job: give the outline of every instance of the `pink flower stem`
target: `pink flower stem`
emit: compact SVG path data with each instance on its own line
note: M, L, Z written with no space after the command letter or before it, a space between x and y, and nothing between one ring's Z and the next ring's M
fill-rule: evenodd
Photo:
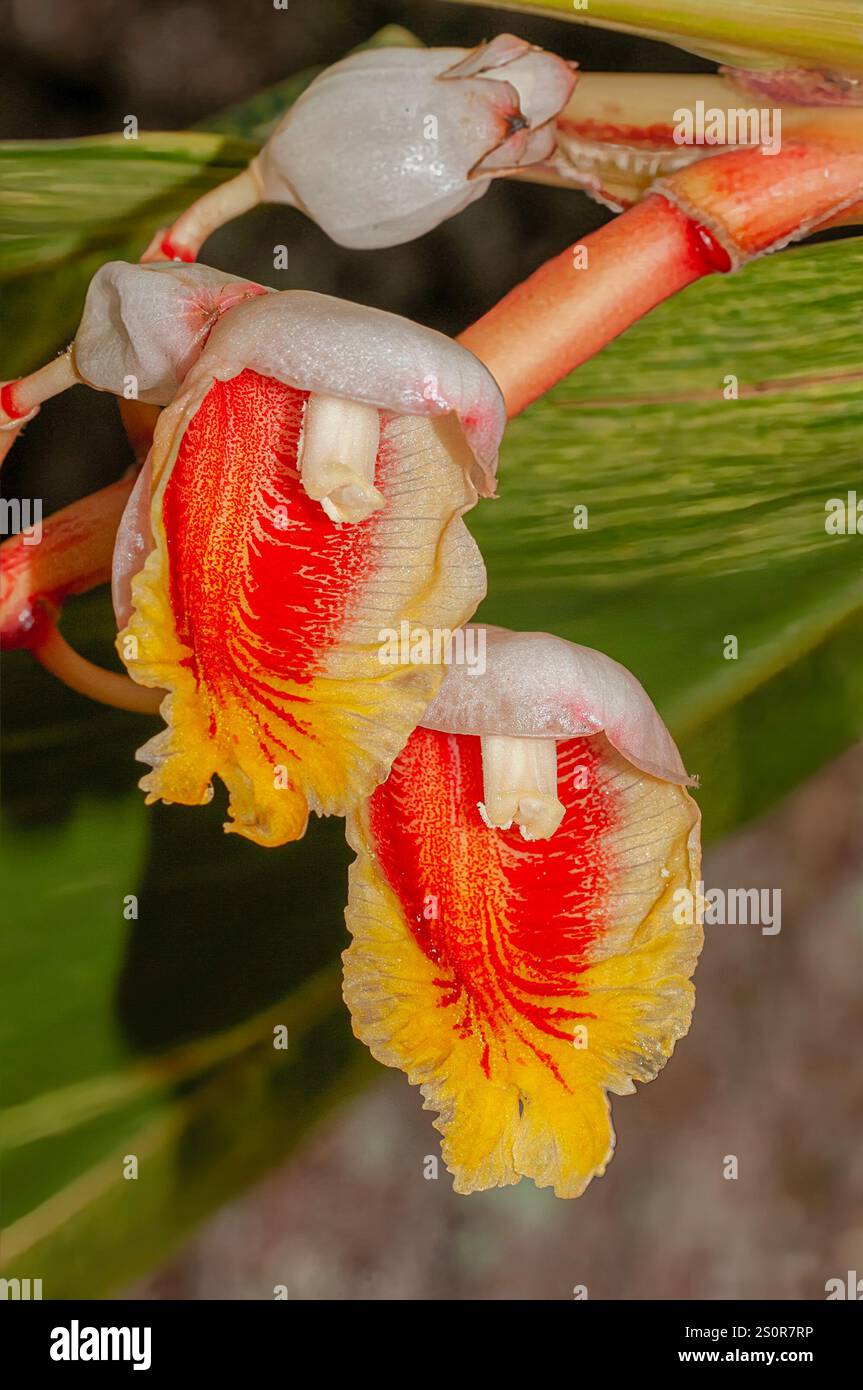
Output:
M29 543L32 538L22 534L12 536L0 546L0 639L4 648L35 647L45 637L66 597L86 591L110 580L114 537L135 480L130 476L79 500L52 514L44 523L38 544Z
M460 341L481 359L500 383L511 418L665 299L709 273L731 270L731 260L712 235L663 197L654 194L545 264L460 336Z
M863 144L858 140L823 136L817 141L790 141L772 156L756 148L737 149L687 166L659 183L644 200L541 267L463 334L459 340L479 357L498 380L511 418L657 305L708 273L727 271L836 221L858 206L863 195Z
M158 714L165 692L142 687L123 674L109 671L95 665L75 651L60 633L54 623L45 630L41 640L32 646L33 653L42 666L63 683L80 694L99 703L137 713Z

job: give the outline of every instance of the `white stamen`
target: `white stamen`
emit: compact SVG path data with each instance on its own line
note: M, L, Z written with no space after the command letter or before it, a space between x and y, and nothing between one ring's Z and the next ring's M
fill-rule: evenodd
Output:
M385 505L385 499L374 485L375 463L379 446L380 428L378 408L363 403L312 393L307 403L298 459L302 484L308 496L320 502L327 516L336 524L361 522Z
M514 823L518 824L525 840L550 839L560 824L566 810L557 797L557 755L555 739L482 736L481 741L485 801L479 804L481 817L487 825L507 829Z

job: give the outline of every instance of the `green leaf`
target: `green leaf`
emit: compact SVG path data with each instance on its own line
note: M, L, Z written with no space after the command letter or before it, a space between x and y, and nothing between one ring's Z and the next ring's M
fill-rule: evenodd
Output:
M256 152L256 145L222 134L185 132L142 134L133 141L116 134L68 141L6 142L0 148L4 213L0 243L0 274L5 280L40 271L98 248L106 259L113 244L144 237L205 191L235 175Z
M466 0L467 3L542 14L664 41L720 63L743 68L773 67L807 68L855 74L863 73L863 25L858 0L771 0L507 0L500 6L493 0Z
M489 596L480 616L513 628L546 629L609 652L641 678L682 743L692 769L702 774L706 827L715 834L755 814L855 738L863 725L860 625L863 608L863 535L827 535L825 504L854 490L863 499L859 441L863 418L863 342L849 327L863 309L863 239L799 249L756 262L732 277L712 277L665 304L510 424L504 444L499 501L480 507L469 520L489 568ZM574 530L574 507L588 507L588 530ZM739 382L739 400L723 398L730 376ZM737 637L738 659L725 659L726 637Z
M89 281L98 266L111 259L138 259L155 231L168 223L203 192L240 172L258 146L223 134L184 132L177 134L142 134L133 142L116 135L57 142L7 142L0 145L0 291L5 332L4 373L7 377L30 371L75 334Z
M205 1213L239 1191L285 1153L319 1115L368 1075L373 1064L352 1037L339 986L347 855L340 821L314 824L304 843L269 853L221 831L224 803L197 810L144 807L133 756L154 722L91 705L51 681L25 652L4 657L6 715L2 868L7 926L0 945L0 964L7 987L0 1031L3 1063L0 1156L4 1196L3 1271L7 1277L42 1278L44 1297L94 1297L118 1288L165 1256ZM90 658L110 664L112 620L107 593L89 595L70 606L63 627ZM274 1028L288 1028L288 1050L274 1047ZM123 1176L129 1155L138 1158L138 1178Z

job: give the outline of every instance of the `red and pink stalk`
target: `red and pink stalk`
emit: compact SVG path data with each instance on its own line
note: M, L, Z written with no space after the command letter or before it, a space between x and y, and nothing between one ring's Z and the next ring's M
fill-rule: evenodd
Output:
M836 141L830 144L786 144L778 155L765 158L758 149L740 149L699 161L665 179L646 199L545 264L461 335L460 340L489 367L502 389L511 418L664 300L709 273L730 271L751 259L834 223L863 196L863 146Z

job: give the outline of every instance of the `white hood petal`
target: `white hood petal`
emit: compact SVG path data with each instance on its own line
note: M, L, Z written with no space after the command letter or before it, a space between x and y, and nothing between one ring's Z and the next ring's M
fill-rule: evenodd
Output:
M312 292L274 292L240 305L215 326L186 384L192 391L203 376L226 381L246 368L304 390L368 404L401 415L438 416L453 412L458 418L474 461L468 470L480 495L494 495L498 450L505 422L504 402L494 378L472 353L442 334L392 314Z
M422 726L448 733L523 738L566 739L603 732L615 749L638 769L668 782L689 786L695 781L687 775L675 743L643 687L626 668L600 652L546 633L518 633L495 627L486 627L485 673L479 674L469 665L451 665L440 692L422 717Z
M458 60L444 70L442 75L448 79L486 75L493 75L496 70L513 63L532 51L531 44L511 34L500 34L490 41L481 44L470 50L450 50L460 55Z
M221 315L246 299L270 293L264 287L203 265L160 263L143 266L117 261L102 265L91 281L73 351L76 373L90 386L122 396L134 378L137 400L163 406L172 400L193 362L197 359L215 322Z
M469 76L478 76L506 82L515 89L521 114L532 131L554 118L568 102L576 81L576 65L535 47L511 35L500 35L489 43L478 47L464 60L441 75L447 79Z

